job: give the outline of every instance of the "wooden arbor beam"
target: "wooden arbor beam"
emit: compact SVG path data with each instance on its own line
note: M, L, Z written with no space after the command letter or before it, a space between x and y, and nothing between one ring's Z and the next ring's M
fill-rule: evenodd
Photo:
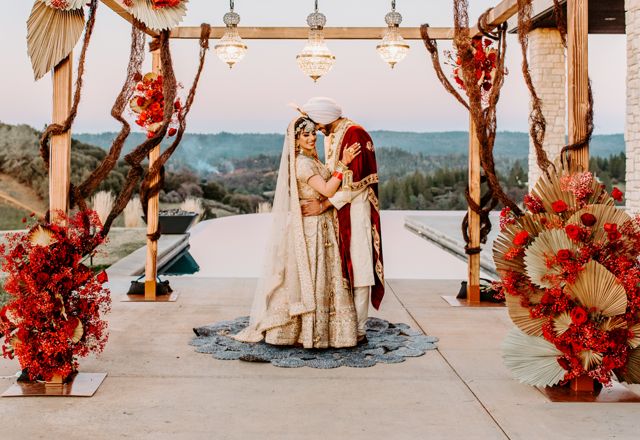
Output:
M50 142L49 195L49 205L52 223L61 221L54 211L60 211L66 215L69 203L69 193L71 170L71 130L61 134L52 136ZM71 53L53 69L53 107L52 122L60 124L64 123L70 112L72 99L73 53Z
M568 64L567 68L568 92L568 138L570 144L581 141L587 134L587 123L586 119L589 105L588 94L588 0L567 0L567 56ZM570 152L572 161L587 171L589 167L589 146L587 145L578 150Z
M249 40L307 40L309 35L309 27L237 27L240 37ZM325 39L336 40L381 40L386 27L324 27L323 34ZM177 39L199 39L201 34L201 27L175 27L171 32L170 37ZM455 29L447 27L435 27L429 29L430 37L437 39L453 39ZM400 27L399 31L405 40L421 40L420 28L414 27ZM211 27L210 39L220 39L226 31L226 27Z
M502 0L499 4L492 8L487 17L487 23L488 27L487 31L491 30L505 22L514 15L516 15L518 10L518 4L517 0ZM470 29L470 36L477 36L482 34L476 25Z

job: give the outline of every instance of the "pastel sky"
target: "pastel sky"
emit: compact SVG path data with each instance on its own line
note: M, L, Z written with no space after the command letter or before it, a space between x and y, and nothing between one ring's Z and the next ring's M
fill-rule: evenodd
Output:
M304 41L247 41L249 50L245 59L230 71L211 51L188 125L191 132L281 132L295 113L287 103L303 104L309 97L320 95L332 97L342 104L347 115L370 129L422 131L467 130L468 118L460 105L447 94L437 80L422 41L412 41L409 56L392 71L375 52L375 41L327 41L337 60L332 72L315 84L298 69L294 57L304 45ZM0 19L0 36L3 43L3 63L0 74L0 121L13 124L25 123L41 129L50 120L51 102L51 75L34 82L26 47L26 21L33 3L28 0L5 2ZM130 25L100 3L94 35L87 60L84 94L74 129L78 132L98 132L118 129L118 125L108 113L125 77L130 40ZM596 133L611 133L624 131L626 48L626 37L594 35L589 38L590 73L594 88ZM313 0L235 0L235 9L241 16L243 26L305 26L305 18L313 8ZM502 92L498 116L499 130L527 130L528 96L520 71L519 47L513 35L508 40L508 75ZM320 0L320 9L328 18L327 26L383 26L385 14L390 10L390 0ZM427 22L434 26L452 26L451 0L397 0L397 9L404 17L403 25L414 26ZM226 0L191 0L185 25L197 25L204 21L220 26L230 3ZM198 49L197 41L174 41L172 48L177 77L188 88L195 72ZM471 21L499 0L469 0ZM150 70L150 56L145 64ZM441 43L442 50L451 46Z

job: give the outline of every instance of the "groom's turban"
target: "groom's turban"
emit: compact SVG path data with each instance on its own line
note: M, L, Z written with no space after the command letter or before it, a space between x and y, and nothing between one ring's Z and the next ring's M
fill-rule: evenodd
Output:
M325 97L313 97L302 107L302 111L308 115L314 122L325 125L330 124L342 116L342 108L333 99Z

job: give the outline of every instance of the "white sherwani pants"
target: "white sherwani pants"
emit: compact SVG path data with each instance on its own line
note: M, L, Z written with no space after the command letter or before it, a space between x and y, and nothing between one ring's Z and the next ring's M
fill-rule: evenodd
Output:
M372 263L373 259L371 221L371 206L368 200L368 193L367 188L357 193L342 190L329 200L338 210L347 203L351 203L350 211L351 229L351 236L350 249L354 280L354 300L358 321L358 336L365 335L365 326L368 316L370 286L375 285L375 277Z

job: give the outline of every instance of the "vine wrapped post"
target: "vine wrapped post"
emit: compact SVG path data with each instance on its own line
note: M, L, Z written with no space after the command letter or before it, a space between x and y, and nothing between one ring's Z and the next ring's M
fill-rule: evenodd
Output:
M579 142L588 135L587 114L589 110L588 46L588 0L567 0L567 32L568 82L568 124L569 144ZM587 171L589 167L589 145L585 144L578 149L570 152L572 162ZM579 377L571 381L571 388L578 392L594 392L594 380L588 377Z
M158 241L151 237L157 232L159 225L159 194L155 194L149 198L147 212L147 254L145 268L145 301L156 301L156 288ZM158 74L162 73L161 64L160 49L152 50L152 71ZM160 155L160 143L149 152L149 170L151 170L154 164L158 159ZM156 185L159 181L159 174L151 181L151 185Z
M588 49L588 0L567 0L567 32L568 82L568 127L569 145L584 140L588 133L587 118L589 107ZM572 162L587 171L589 167L589 145L585 144L578 149L570 152Z
M481 203L480 149L480 144L476 132L476 128L470 113L469 132L468 184L469 196L479 207ZM476 304L480 303L480 253L476 252L468 253L468 267L467 300L467 304ZM468 225L469 249L477 249L480 245L480 214L468 207Z
M57 218L56 212L61 211L66 214L69 203L69 193L71 169L71 129L61 134L51 136L49 175L49 209L52 214L51 220L55 222L62 219ZM71 108L72 100L73 54L71 53L53 69L53 95L52 99L53 105L52 117L53 123L63 124L69 115Z

